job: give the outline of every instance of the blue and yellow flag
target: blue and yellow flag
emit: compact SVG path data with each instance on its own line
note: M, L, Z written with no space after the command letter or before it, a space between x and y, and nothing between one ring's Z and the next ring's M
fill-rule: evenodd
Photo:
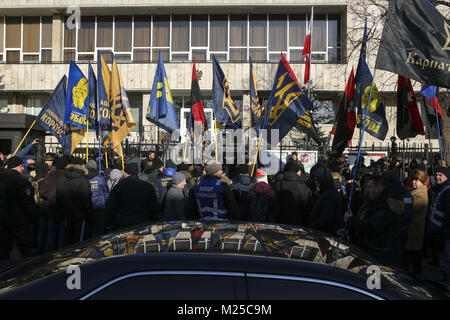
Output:
M110 133L111 129L110 102L110 94L111 72L108 67L102 55L98 52L97 67L97 98L99 111L98 114L98 122L100 126L102 138L103 140Z
M179 125L174 106L173 100L169 86L167 77L162 57L160 52L157 67L153 83L150 99L147 110L146 119L165 130L170 134L174 131L179 131Z
M175 230L166 231L162 231L159 233L154 235L160 247L160 251L168 252L171 246L172 247L173 246L173 242L177 235L181 230L182 229L173 229Z
M67 136L66 133L64 121L65 113L66 91L66 87L67 77L64 75L42 109L37 118L40 125L48 131L54 136L55 136L63 148L70 154L72 150L71 145L71 138L68 134Z
M283 54L282 53L275 78L272 91L266 107L264 111L264 115L258 122L255 127L258 133L260 129L267 129L267 143L276 145L297 123L298 120L309 110L313 108L313 103L303 92L293 72ZM278 130L279 136L279 141L271 141L271 133L274 129Z
M258 94L257 92L255 74L251 58L250 59L250 101L251 119L251 123L253 128L262 116L262 114L263 110L258 98Z
M88 81L84 75L75 63L71 59L70 65L68 82L66 98L66 110L65 119L64 123L73 125L74 126L82 128L87 128L89 100L88 97L89 94L88 89Z
M224 124L230 128L237 129L242 127L241 122L241 117L239 109L235 105L232 99L228 83L224 73L214 55L213 56L213 90L212 94L213 106L214 117L217 122Z
M365 26L362 46L358 65L355 77L355 85L354 104L357 109L356 123L358 128L362 128L361 123L362 123L361 118L365 119L365 131L376 138L383 141L385 138L388 131L388 123L385 114L385 109L378 90L374 82L373 87L370 104L369 103L369 97L373 80L373 77L366 62L367 22ZM370 106L367 112L367 106Z
M132 115L129 102L117 65L116 61L114 58L112 67L111 78L110 104L111 106L111 131L105 139L105 143L112 141L114 151L120 155L123 159L123 155L121 143L124 138L132 131L136 124Z
M89 99L89 114L88 112L89 128L91 130L95 130L96 132L97 124L97 89L96 78L92 67L89 61L88 81Z

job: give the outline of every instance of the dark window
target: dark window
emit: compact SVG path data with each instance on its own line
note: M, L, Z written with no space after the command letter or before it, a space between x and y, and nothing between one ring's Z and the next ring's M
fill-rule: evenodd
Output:
M222 300L245 299L245 285L244 278L227 276L189 275L143 275L130 278L124 279L104 289L89 298L92 299L106 300L119 299L126 299L135 300L142 299L165 300Z
M292 280L273 279L248 277L247 280L249 299L252 300L331 300L370 300L371 298L362 294L351 290L324 284Z

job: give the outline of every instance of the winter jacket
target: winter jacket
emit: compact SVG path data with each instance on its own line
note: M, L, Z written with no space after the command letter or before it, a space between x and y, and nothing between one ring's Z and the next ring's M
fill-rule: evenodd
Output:
M132 157L126 162L129 163L135 163L138 165L139 173L138 175L139 179L148 183L151 183L150 175L142 173L142 169L141 171L142 166L142 162L140 158L136 157Z
M302 183L302 179L298 176L296 172L289 171L284 173L283 180L275 182L275 193L276 191L279 207L279 222L285 224L290 224L300 226L307 226L309 214L312 204L312 194L306 184Z
M276 195L270 185L265 182L261 181L261 182L256 183L248 193L249 215L249 221L264 222L274 222L278 217L278 203Z
M248 193L255 184L255 181L247 174L239 174L231 186L235 199L239 206L240 211L242 220L249 220L250 216L249 215L249 210Z
M165 201L163 220L166 221L181 220L185 220L187 216L187 203L188 199L182 189L180 189L176 186L172 186L167 193Z
M160 206L162 206L162 204L169 188L171 187L172 183L172 177L168 176L164 174L160 174L157 179L155 183L155 189L158 202ZM162 208L160 208L163 212L164 208L161 207Z
M59 179L56 191L56 205L58 210L62 213L64 217L72 221L74 220L78 221L92 218L92 199L91 185L85 174L87 174L87 169L79 165L71 164L65 168L65 175Z
M26 225L35 222L38 213L34 198L34 190L30 182L21 176L17 171L10 169L0 169L0 181L6 188L6 195L7 203L3 217L2 227L14 227Z
M435 186L435 193L433 197L431 202L430 211L428 219L428 231L432 233L439 233L443 239L450 240L450 180L448 180L443 183Z
M31 150L33 146L33 144L31 143L29 144L21 151L17 153L17 156L21 158L22 159L24 159L28 154Z
M44 179L39 185L39 193L42 198L48 200L48 211L47 209L48 218L56 220L62 219L62 212L58 211L56 205L56 191L58 182L65 174L65 169L56 169L49 172Z
M91 185L92 199L92 206L94 210L98 210L105 209L106 203L109 198L109 189L106 181L104 177L99 175L97 171L98 170L88 169L88 174L87 176L89 180Z
M331 172L330 168L320 167L310 174L319 181L320 189L319 194L315 202L310 216L309 225L311 228L336 235L338 229L342 228L344 224L343 219L344 205L342 197L337 190Z
M413 197L414 201L412 212L412 221L409 227L408 232L408 239L404 249L408 250L418 250L422 249L423 245L424 232L425 228L425 224L427 215L428 201L428 193L427 186L423 186L414 190L410 193Z
M157 203L155 190L152 185L139 179L138 176L130 176L123 179L111 190L109 200L107 203L107 225L111 226L112 225L118 228L129 226L157 219Z
M114 186L116 186L123 177L123 173L121 170L117 169L113 169L110 173L108 181L107 180L107 185L110 192Z
M400 262L402 238L399 232L399 218L397 214L391 211L388 204L388 194L386 189L380 195L378 201L368 201L363 204L358 214L352 217L347 221L349 230L352 235L353 242L370 255L379 260L383 263L391 265L400 265Z

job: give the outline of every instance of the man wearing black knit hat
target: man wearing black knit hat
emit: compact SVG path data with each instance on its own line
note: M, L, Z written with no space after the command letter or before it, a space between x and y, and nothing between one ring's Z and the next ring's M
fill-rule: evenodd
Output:
M111 191L109 200L107 204L107 227L116 229L134 225L148 221L157 220L157 203L155 189L150 183L143 181L138 178L139 170L137 163L127 163L124 168L124 177Z
M31 225L36 220L37 209L34 200L34 191L29 181L21 176L25 168L24 160L19 157L14 156L7 160L7 168L0 173L0 182L6 186L7 207L2 218L2 229L0 233L0 260L9 259L9 254L15 242L23 257L28 257L33 255L32 246L33 248L33 233Z
M436 184L435 189L435 193L432 199L428 223L428 232L440 236L444 242L444 249L440 257L440 263L444 276L445 282L450 285L450 168L446 167L437 167L435 170L435 178Z

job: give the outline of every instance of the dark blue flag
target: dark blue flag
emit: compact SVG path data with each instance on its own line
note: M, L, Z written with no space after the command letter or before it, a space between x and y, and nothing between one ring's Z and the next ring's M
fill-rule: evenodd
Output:
M102 55L98 51L97 70L97 100L99 112L98 113L98 122L101 128L102 133L101 134L103 140L110 133L111 129L110 104L109 100L110 92L111 72L108 67Z
M57 138L62 147L69 153L71 153L71 139L70 135L65 134L66 132L64 121L65 114L66 92L66 87L67 77L64 75L51 95L37 117L39 124Z
M241 122L241 117L239 109L235 105L232 99L228 83L224 73L214 55L213 56L213 90L212 94L213 106L214 117L216 121L225 125L230 128L237 129L242 127Z
M165 231L161 231L160 233L156 234L155 233L155 238L157 241L160 247L160 252L165 251L163 252L168 252L168 251L173 244L174 239L181 230L182 229L173 229L175 230Z
M89 129L94 130L97 132L96 130L98 121L97 118L97 88L96 77L89 61L88 81L89 99Z
M88 114L88 106L89 102L88 95L88 81L82 72L75 63L71 59L70 64L69 75L67 88L66 101L66 111L64 123L68 124L85 129L87 128Z
M370 104L369 103L369 97L373 80L373 77L366 62L367 24L365 24L363 40L360 57L355 77L355 92L353 101L358 113L356 119L357 127L362 128L361 123L365 116L365 131L376 138L383 141L388 131L388 123L386 118L384 105L375 83L374 82L373 87ZM366 113L366 107L369 107L368 111Z
M263 114L263 109L259 101L256 85L256 81L255 74L252 61L250 57L250 77L249 75L250 81L250 101L251 121L252 127L254 127Z
M179 131L179 125L167 77L161 53L159 55L158 65L155 74L149 103L146 116L146 119L165 130L170 134L174 131Z
M266 107L264 111L264 115L256 125L255 128L258 133L260 129L268 129L267 138L267 143L276 145L296 124L299 119L309 110L313 108L313 102L305 95L300 86L297 79L283 54L282 53L275 78L272 91ZM279 141L271 141L271 132L274 128L279 131Z

